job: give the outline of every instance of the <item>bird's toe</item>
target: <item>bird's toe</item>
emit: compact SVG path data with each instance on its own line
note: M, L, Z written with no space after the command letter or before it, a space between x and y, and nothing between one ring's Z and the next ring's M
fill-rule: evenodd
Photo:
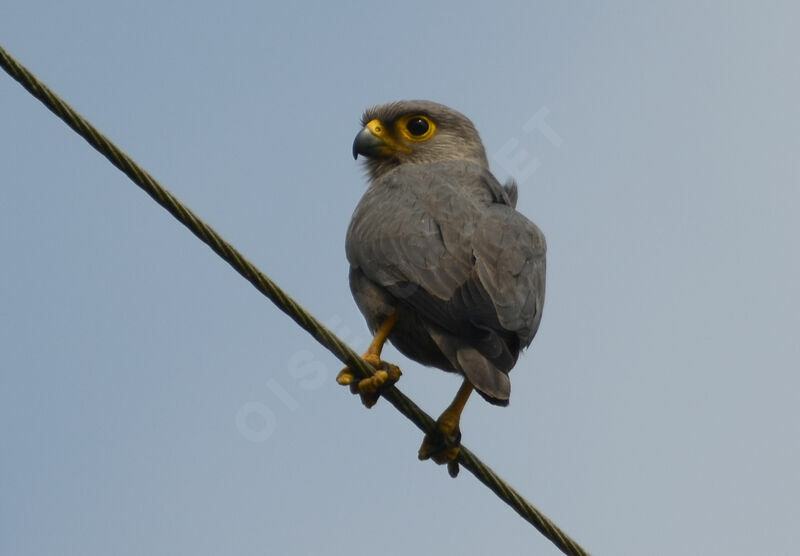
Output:
M379 398L382 389L397 382L402 374L399 368L395 365L382 361L377 357L371 354L367 354L363 358L374 367L378 369L373 376L359 380L355 376L348 366L341 370L337 376L337 382L341 385L349 386L351 393L358 394L361 398L363 404L369 409L376 404Z
M431 459L436 463L440 465L447 465L449 473L451 477L457 477L459 470L458 461L457 461L460 449L461 434L457 422L454 427L452 423L440 419L437 422L434 430L425 435L418 453L419 460Z

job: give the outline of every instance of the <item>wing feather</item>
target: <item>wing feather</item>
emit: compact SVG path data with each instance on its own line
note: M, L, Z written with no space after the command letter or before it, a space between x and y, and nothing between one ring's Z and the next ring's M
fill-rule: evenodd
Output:
M519 344L527 346L535 334L541 315L545 281L545 239L537 227L512 207L516 191L502 186L483 168L467 162L444 162L425 165L403 165L372 183L355 212L348 232L346 245L348 260L371 280L411 307L435 325L466 341L494 361L503 360L506 371L515 360L508 362L508 354L497 353L496 336L517 335ZM497 333L489 343L484 337L488 331Z

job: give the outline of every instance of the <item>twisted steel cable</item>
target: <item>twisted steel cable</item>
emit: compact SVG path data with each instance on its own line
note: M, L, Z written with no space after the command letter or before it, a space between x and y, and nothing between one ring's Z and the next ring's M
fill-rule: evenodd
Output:
M204 222L86 120L40 81L26 68L12 57L0 45L0 66L34 96L185 226L300 326L360 377L365 378L375 374L375 369L325 327L208 225ZM458 462L538 530L565 554L578 556L587 555L586 551L496 474L463 444L459 453ZM435 421L393 385L380 391L382 396L425 433L432 431Z

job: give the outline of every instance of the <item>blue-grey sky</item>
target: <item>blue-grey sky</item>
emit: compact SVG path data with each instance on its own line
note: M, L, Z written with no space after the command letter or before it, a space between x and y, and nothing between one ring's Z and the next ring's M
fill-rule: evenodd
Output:
M792 554L800 542L800 419L799 104L797 9L794 3L584 2L344 2L340 3L176 2L6 2L0 5L0 43L354 347L364 350L369 334L348 290L343 238L353 209L365 188L363 173L349 152L364 107L401 98L426 98L454 106L476 122L498 178L518 177L521 209L548 236L548 288L541 330L512 373L512 404L502 409L473 398L461 421L465 443L555 521L595 554ZM0 87L0 553L9 555L270 554L556 554L556 549L466 472L452 481L443 468L415 459L421 433L384 402L369 411L333 381L340 364L4 73ZM442 411L458 387L457 377L411 363L389 347L384 355L405 370L399 386L432 415Z

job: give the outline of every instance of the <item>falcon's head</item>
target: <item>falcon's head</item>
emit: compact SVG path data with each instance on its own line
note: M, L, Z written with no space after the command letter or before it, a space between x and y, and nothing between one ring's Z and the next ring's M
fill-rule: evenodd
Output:
M485 151L477 131L471 121L462 114L446 106L434 102L419 100L393 102L368 108L362 117L363 128L356 137L353 146L354 159L360 154L366 157L365 164L372 180L397 166L408 163L415 164L436 162L448 160L469 160L483 167L488 167Z

